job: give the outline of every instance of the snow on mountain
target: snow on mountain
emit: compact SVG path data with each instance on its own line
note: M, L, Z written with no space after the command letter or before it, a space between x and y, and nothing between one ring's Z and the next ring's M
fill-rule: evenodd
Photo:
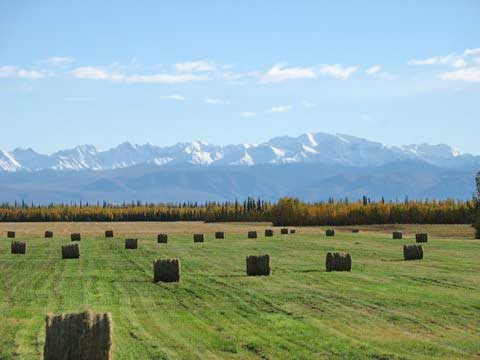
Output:
M274 138L264 143L255 145L250 144L219 146L197 141L189 143L180 143L170 146L162 147L149 144L135 145L126 142L107 150L98 150L94 145L83 145L46 155L40 154L31 149L16 149L11 152L0 151L0 171L35 171L44 169L65 170L90 170L95 171L124 168L139 164L152 164L158 166L187 163L200 166L227 165L244 165L302 163L319 163L333 165L337 164L356 167L379 166L397 161L412 159L425 161L433 165L455 168L480 165L480 157L467 154L460 154L449 146L444 144L436 145L421 144L390 147L380 143L344 134L307 133L296 137L284 136Z

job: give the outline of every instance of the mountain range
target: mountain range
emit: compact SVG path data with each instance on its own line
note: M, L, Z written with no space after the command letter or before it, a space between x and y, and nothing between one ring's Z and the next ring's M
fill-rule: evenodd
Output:
M262 144L212 145L199 141L162 147L149 144L135 145L126 142L107 150L100 150L92 145L83 145L46 155L27 149L18 148L11 151L0 151L0 201L66 202L75 201L109 201L116 202L137 200L148 201L181 201L230 200L251 195L273 200L286 195L297 196L308 201L323 200L331 196L355 198L367 195L376 198L383 196L392 199L408 196L412 198L470 198L474 187L474 174L480 167L480 156L461 154L445 144L433 145L428 144L391 146L344 134L307 133L296 137L285 136L274 138Z

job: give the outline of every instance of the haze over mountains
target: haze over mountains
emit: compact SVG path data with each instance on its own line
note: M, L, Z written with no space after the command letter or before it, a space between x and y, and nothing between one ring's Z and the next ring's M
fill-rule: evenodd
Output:
M40 154L31 149L16 149L12 151L0 151L0 196L3 201L63 202L78 201L181 201L230 200L251 195L273 200L286 195L298 196L308 201L322 200L331 196L356 198L366 195L376 198L383 197L394 199L407 195L412 198L471 198L474 174L480 167L480 156L459 153L447 145L408 145L397 147L342 134L309 133L296 137L280 136L258 145L249 144L220 146L207 144L200 141L164 147L152 145L133 145L127 142L107 150L99 150L92 145L83 145L48 155Z

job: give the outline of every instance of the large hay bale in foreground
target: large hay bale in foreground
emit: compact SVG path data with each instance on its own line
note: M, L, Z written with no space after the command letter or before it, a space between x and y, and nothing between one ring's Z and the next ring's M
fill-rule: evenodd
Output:
M326 236L335 236L335 230L333 229L327 229L326 232Z
M15 238L16 233L13 231L7 231L7 238Z
M16 241L12 241L11 246L11 253L14 254L25 254L26 252L26 243L24 242Z
M114 236L113 230L106 230L105 233L105 237L108 238L113 238Z
M334 252L335 253L328 252L326 256L326 269L328 272L333 271L351 271L351 265L352 263L350 254L346 253L342 253Z
M426 233L418 233L420 234L416 234L416 242L419 243L424 243L428 242L428 234Z
M224 239L225 237L225 233L223 232L215 232L215 238L218 239Z
M418 260L423 259L423 249L421 245L404 245L404 260Z
M46 238L53 238L53 231L45 231L44 236Z
M180 261L177 259L162 259L153 261L154 282L179 282L180 278Z
M281 228L280 231L281 234L284 235L289 233L289 232L288 228Z
M204 234L195 234L194 233L193 238L194 243L203 243L204 241Z
M125 240L125 249L137 249L138 245L138 239L134 238L128 238L126 239Z
M248 276L266 276L270 275L271 270L270 265L270 255L251 255L246 257L246 270Z
M81 234L79 233L72 233L71 236L71 241L81 241Z
M402 232L400 232L396 231L392 233L392 238L395 239L402 239L403 237L403 236Z
M272 237L274 235L274 231L271 229L265 229L264 236L267 237Z
M87 360L112 360L113 328L113 322L109 313L95 313L90 311L86 311L81 313L64 314L56 315L48 314L46 317L46 337L44 347L44 360L66 360L70 359Z
M167 243L168 241L168 235L166 234L158 234L157 237L157 243Z
M257 238L257 232L255 231L248 231L248 237L249 239L256 238Z
M78 259L80 256L79 248L78 244L71 244L67 245L63 245L62 248L62 259Z

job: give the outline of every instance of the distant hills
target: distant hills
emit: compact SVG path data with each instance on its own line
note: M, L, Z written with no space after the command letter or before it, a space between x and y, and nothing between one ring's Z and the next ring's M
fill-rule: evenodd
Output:
M183 201L232 200L236 197L256 196L273 200L286 195L297 196L308 201L324 200L331 196L337 198L358 198L365 194L373 198L402 199L406 194L411 198L470 198L474 188L474 175L480 168L480 156L460 154L447 145L408 145L395 147L343 134L308 133L297 137L278 137L257 145L250 144L219 146L201 142L181 143L166 147L125 143L109 150L99 150L91 145L84 145L47 155L40 154L31 149L16 149L12 151L0 151L0 201L66 202L75 201L108 201L117 202L137 200L148 201Z

